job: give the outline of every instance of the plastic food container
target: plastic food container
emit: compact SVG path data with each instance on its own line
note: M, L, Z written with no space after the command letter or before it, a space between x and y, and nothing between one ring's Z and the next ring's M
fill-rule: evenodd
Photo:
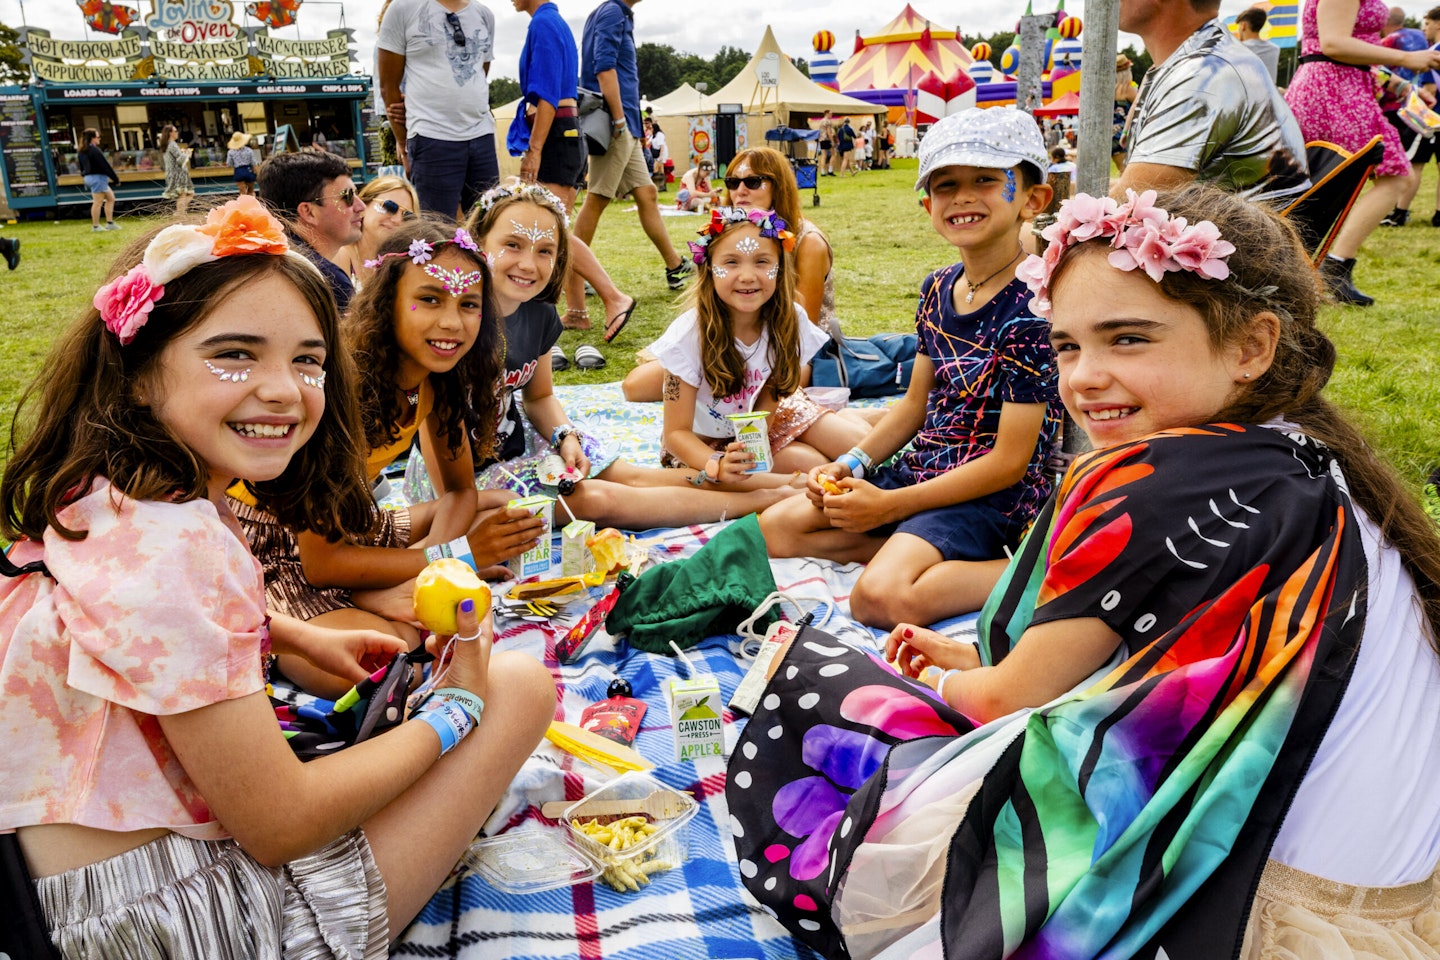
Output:
M698 810L698 803L688 795L677 791L644 773L630 771L565 808L563 815L564 831L538 829L518 831L476 841L464 856L464 863L493 886L505 892L532 893L599 879L618 890L631 890L624 878L638 872L658 880L666 870L679 867L688 857L688 823ZM594 819L611 822L647 812L655 830L621 851L599 843L574 824Z
M590 881L601 874L603 868L596 862L573 847L556 831L527 830L476 840L464 857L464 863L498 890L514 893L532 893Z

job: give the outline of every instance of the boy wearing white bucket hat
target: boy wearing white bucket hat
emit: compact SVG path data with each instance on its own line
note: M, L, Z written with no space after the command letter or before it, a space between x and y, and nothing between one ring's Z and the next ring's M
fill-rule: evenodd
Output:
M959 250L962 261L932 273L922 284L916 319L918 347L909 390L859 444L834 462L810 471L806 497L784 500L761 515L761 527L771 556L813 556L868 563L849 599L852 616L871 626L891 628L902 620L925 624L979 609L1002 570L1007 549L1012 549L1051 491L1044 465L1058 428L1058 394L1048 324L1031 314L1029 290L1014 272L1024 255L1019 239L1021 227L1048 206L1053 191L1046 183L1047 153L1039 130L1031 116L1011 108L970 109L934 123L919 146L919 188L934 230ZM909 445L893 466L879 466Z

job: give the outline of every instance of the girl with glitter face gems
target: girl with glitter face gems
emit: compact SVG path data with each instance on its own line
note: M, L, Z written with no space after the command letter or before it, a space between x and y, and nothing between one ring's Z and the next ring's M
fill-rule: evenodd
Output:
M365 476L373 485L384 469L408 450L418 433L433 448L434 498L397 511L383 511L376 530L347 529L345 538L336 539L286 527L250 503L243 488L232 488L233 507L265 568L271 609L323 626L383 631L414 645L420 641L412 604L413 578L438 555L467 556L484 577L500 578L508 574L498 565L529 548L543 533L543 521L525 511L477 501L469 433L493 436L497 408L493 402L473 408L468 398L468 384L496 382L502 362L503 339L489 294L489 269L469 234L447 221L425 218L394 231L370 263L375 275L351 304L347 317L347 344L359 367L358 398L366 448ZM306 691L333 698L348 689L349 683L292 658L281 658L280 668Z
M492 653L489 617L457 610L460 633L441 692L413 719L343 752L303 764L287 743L266 692L265 661L270 650L303 657L356 683L404 646L399 640L353 631L317 644L318 630L282 614L268 617L264 578L227 503L225 487L238 477L258 502L288 525L334 538L369 526L377 509L364 482L355 366L341 344L333 297L318 269L288 247L284 229L252 196L212 210L206 224L173 224L133 244L47 363L0 486L4 536L16 542L0 561L0 726L26 744L0 758L0 845L4 846L7 935L28 913L62 958L346 957L375 960L437 890L545 729L555 704L547 670L525 655Z
M563 203L545 187L513 180L483 194L468 224L491 266L491 288L505 332L505 362L499 393L498 429L472 438L481 506L502 506L511 498L530 495L563 496L566 506L555 511L562 517L566 508L579 519L630 529L710 522L757 512L795 491L770 489L742 492L695 488L697 470L644 468L607 455L599 441L575 426L554 394L551 349L563 329L555 305L564 278L569 242ZM413 457L406 474L406 491L413 498L430 496L430 473L425 467L433 458L433 446L422 437L423 459ZM491 380L471 384L471 396L492 396L497 392Z
M1206 185L1169 192L1072 198L1044 234L1050 246L1019 269L1036 314L1050 320L1062 398L1097 449L1072 463L983 608L972 644L904 623L886 641L892 672L873 657L818 637L792 645L733 755L726 782L741 873L751 891L817 953L863 957L1003 955L1062 957L1416 958L1440 956L1440 906L1435 893L1440 827L1440 539L1417 501L1321 392L1335 366L1335 348L1315 323L1321 299L1317 275L1294 228L1267 208Z
M808 378L808 360L828 338L794 307L793 236L775 211L722 207L712 212L710 223L699 232L702 240L689 245L700 272L690 309L675 320L651 349L664 368L664 464L702 469L710 481L741 486L791 484L793 474L824 462L862 437L867 425L823 410L801 388ZM736 441L730 415L765 411L773 462L766 471L755 472L755 457Z

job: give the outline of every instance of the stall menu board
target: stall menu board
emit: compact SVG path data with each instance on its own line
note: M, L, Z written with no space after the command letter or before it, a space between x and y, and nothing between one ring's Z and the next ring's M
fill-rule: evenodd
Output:
M0 158L7 195L12 202L27 198L53 198L55 194L44 159L41 129L34 100L29 93L0 93Z

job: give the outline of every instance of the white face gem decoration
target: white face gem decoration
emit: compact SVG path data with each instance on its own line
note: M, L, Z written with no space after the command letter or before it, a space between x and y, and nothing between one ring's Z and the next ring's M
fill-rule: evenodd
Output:
M447 292L453 297L459 298L468 288L482 280L482 273L478 271L463 272L444 268L431 263L427 263L422 267L428 275L442 282Z
M303 383L315 389L323 391L327 374L327 371L322 370L319 374L314 376L302 373L300 376Z
M714 267L712 270L713 275L718 278L726 278L728 275L728 270L723 267Z
M767 272L767 279L774 280L777 278L779 271L779 265L776 264L771 266Z
M528 228L513 219L510 222L514 230L515 235L526 238L535 244L542 240L555 240L555 233L554 229L540 229L538 220L532 221L532 226Z
M756 238L747 236L738 241L736 245L737 251L744 255L748 256L753 254L759 249L759 244Z
M252 368L247 368L238 372L228 372L216 366L207 359L204 363L208 371L217 377L221 382L244 382L248 381L248 376Z

